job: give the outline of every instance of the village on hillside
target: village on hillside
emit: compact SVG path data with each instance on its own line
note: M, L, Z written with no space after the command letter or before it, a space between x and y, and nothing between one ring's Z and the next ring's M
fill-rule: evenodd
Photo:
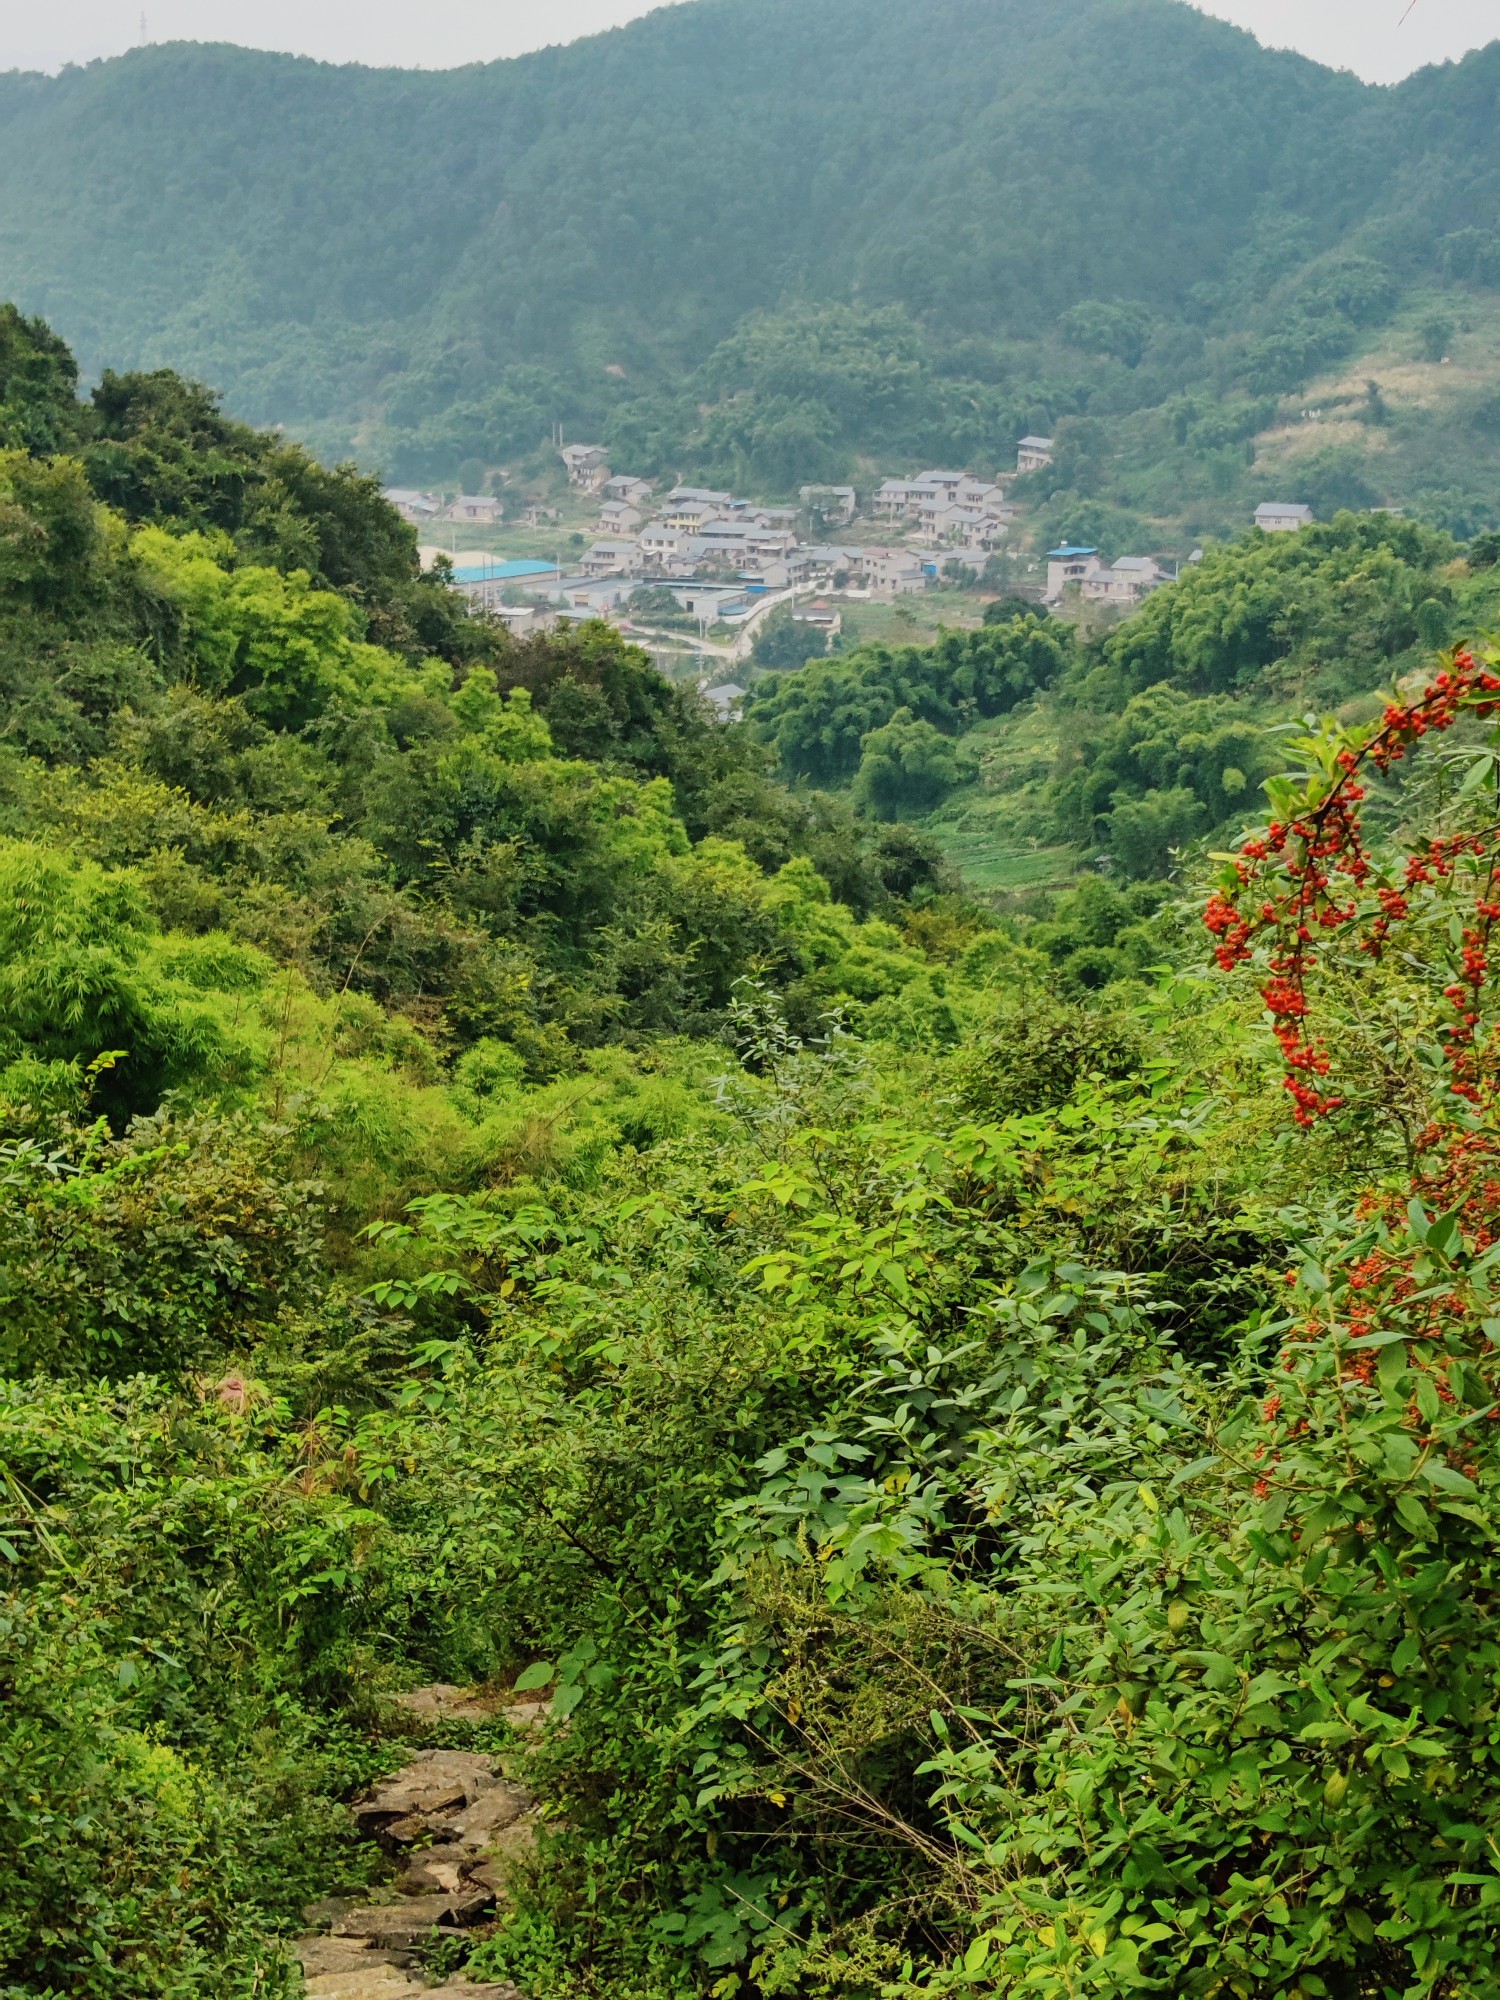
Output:
M1071 604L1127 612L1176 574L1176 566L1145 554L1104 558L1097 547L1069 544L1026 558L1013 545L1019 509L1007 495L1013 480L1052 463L1053 440L1031 435L1018 441L1015 469L991 479L962 470L928 469L910 478L886 478L865 497L848 485L803 485L797 506L765 504L724 491L678 484L660 495L647 479L612 471L604 447L574 442L559 447L574 514L583 502L594 535L572 534L567 554L513 556L458 546L461 530L498 530L506 520L505 502L490 493L451 497L409 488L387 487L386 496L406 520L430 536L446 528L451 548L424 543L424 561L443 562L455 588L500 619L518 636L581 618L604 618L644 637L669 637L680 647L744 658L756 630L773 609L813 596L820 602L805 614L811 653L827 647L841 620L829 597L890 602L948 584L982 580L1053 611ZM1268 532L1295 531L1313 518L1306 506L1268 501L1255 510L1254 525ZM537 531L557 524L561 511L532 501L520 512L521 523Z

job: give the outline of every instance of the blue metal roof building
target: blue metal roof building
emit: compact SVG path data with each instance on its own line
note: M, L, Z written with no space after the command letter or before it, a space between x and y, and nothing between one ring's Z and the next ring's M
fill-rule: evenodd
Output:
M496 581L503 582L541 576L554 576L557 572L557 564L534 559L515 559L507 561L464 566L454 570L454 581L462 585Z

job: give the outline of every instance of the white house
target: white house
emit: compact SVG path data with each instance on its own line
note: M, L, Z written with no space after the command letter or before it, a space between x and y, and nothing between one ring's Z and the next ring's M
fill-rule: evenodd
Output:
M756 558L748 567L758 572L760 580L767 589L775 591L787 589L806 581L812 570L812 564L807 551L794 544L785 556L774 558Z
M1069 585L1083 586L1086 580L1098 575L1104 568L1096 548L1079 545L1063 545L1047 554L1047 583L1043 601L1050 603L1058 603Z
M964 472L939 469L930 469L919 474L913 484L930 490L954 499L968 477Z
M1266 532L1295 532L1313 522L1314 518L1311 508L1299 503L1263 502L1256 509L1253 517L1254 525Z
M673 596L683 610L705 623L713 623L726 616L745 611L751 603L744 591L734 586L685 582L671 587Z
M640 528L643 518L639 508L623 500L607 500L600 509L599 529L604 535L620 536L633 534Z
M919 558L908 549L868 547L860 551L860 568L871 590L877 594L895 596L918 593L927 587L928 576Z
M513 637L520 638L552 630L558 622L556 610L541 604L514 606L495 604L490 607L493 616L503 623Z
M384 497L403 519L414 525L420 525L436 519L442 511L442 502L437 496L413 489L393 487L384 489Z
M1036 471L1053 462L1054 443L1053 438L1029 435L1018 441L1016 471L1020 474Z
M638 564L637 544L631 540L599 539L586 551L580 562L580 571L588 577L629 574Z
M691 538L682 530L658 521L647 525L638 537L637 546L646 567L660 568L678 559Z
M624 503L637 507L642 506L653 490L651 483L643 479L628 475L612 475L603 482L602 491L606 499Z
M491 495L471 495L459 494L446 508L446 517L449 521L490 524L498 523L503 518L503 506L499 499Z
M551 600L565 611L584 619L602 618L622 609L637 585L628 577L610 574L597 577L574 575L562 578L550 592Z
M1004 503L1002 489L995 483L966 475L955 490L953 497L956 503L961 506L985 511L990 511Z
M598 490L609 476L607 455L603 447L578 443L563 445L560 453L567 471L569 483L587 490Z
M877 518L894 519L900 518L910 512L914 504L912 482L906 480L886 479L873 496L872 509Z
M771 561L786 561L799 547L795 534L772 525L748 529L746 537L746 555L748 563L755 565Z
M1100 564L1094 574L1086 574L1080 583L1080 594L1086 599L1132 608L1167 578L1154 558L1126 556L1108 566Z

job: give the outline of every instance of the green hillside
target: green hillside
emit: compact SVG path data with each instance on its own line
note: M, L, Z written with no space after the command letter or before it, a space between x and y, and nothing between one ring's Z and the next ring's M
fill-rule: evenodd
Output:
M1046 521L1064 526L1080 502L1201 530L1242 512L1247 453L1310 378L1357 355L1437 287L1437 318L1484 317L1500 278L1495 105L1500 47L1390 89L1368 88L1167 0L935 0L918 10L887 0L697 0L572 46L446 73L374 71L208 45L168 44L60 75L0 78L0 271L12 296L58 325L85 365L176 365L221 384L234 410L414 478L450 477L465 458L494 465L539 446L554 422L606 433L619 458L647 471L699 465L777 488L879 459L1005 461L1018 429L1055 427L1067 444ZM1312 483L1401 501L1452 487L1390 453L1373 481L1345 454ZM1498 477L1496 426L1472 433L1468 482L1483 499ZM1463 391L1443 406L1463 426L1482 397Z
M170 373L112 374L83 402L67 346L9 305L0 315L0 1088L0 2000L1491 2000L1500 1989L1499 1296L1500 649L1463 646L1500 608L1500 542L1362 514L1213 549L1130 619L1093 635L999 599L982 628L907 647L873 641L758 683L746 723L724 726L602 624L517 640L419 568L415 538L369 479L227 418ZM1008 907L970 900L900 810L1006 808Z

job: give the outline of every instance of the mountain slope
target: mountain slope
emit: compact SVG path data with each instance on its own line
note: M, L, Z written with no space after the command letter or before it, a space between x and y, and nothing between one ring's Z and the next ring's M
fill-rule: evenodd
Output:
M504 398L489 441L469 422L479 454L542 437L552 419L602 424L616 405L680 382L751 314L812 301L899 306L916 321L938 376L1012 388L1012 404L989 427L1086 406L1151 403L1198 374L1205 340L1241 333L1328 253L1347 245L1400 272L1432 265L1440 238L1467 231L1458 278L1484 282L1500 155L1493 120L1496 51L1390 90L1373 90L1167 0L932 0L919 11L890 0L696 0L572 46L452 72L369 71L210 45L169 44L52 78L0 78L0 267L8 292L55 323L84 359L179 365L218 381L244 416L295 425L327 448L389 449L455 407ZM1145 376L1112 391L1074 343L1071 384L1053 332L1069 309L1122 302L1146 329ZM438 455L466 448L449 424Z

